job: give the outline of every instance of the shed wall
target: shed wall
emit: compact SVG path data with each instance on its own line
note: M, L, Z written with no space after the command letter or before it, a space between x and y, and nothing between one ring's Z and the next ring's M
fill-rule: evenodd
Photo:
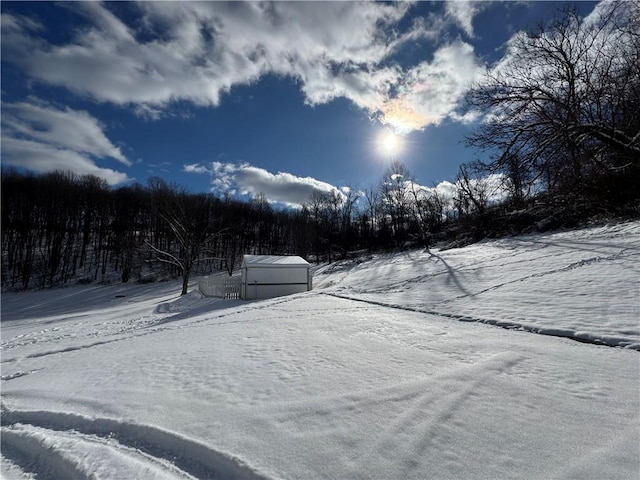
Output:
M309 268L305 266L272 268L261 268L258 266L250 266L242 269L241 282L241 298L248 300L269 298L303 292L311 289L309 274Z
M270 268L251 267L247 267L247 281L250 283L284 284L297 283L307 283L307 276L308 268L304 267L292 267Z

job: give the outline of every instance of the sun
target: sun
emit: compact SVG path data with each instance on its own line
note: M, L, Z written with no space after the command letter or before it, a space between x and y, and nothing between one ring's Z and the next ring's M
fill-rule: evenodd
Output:
M378 140L378 146L381 153L390 157L396 157L400 152L402 148L402 140L400 136L388 130L381 133Z

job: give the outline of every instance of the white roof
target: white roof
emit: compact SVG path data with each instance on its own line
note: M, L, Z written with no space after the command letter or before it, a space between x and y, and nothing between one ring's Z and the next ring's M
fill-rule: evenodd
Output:
M255 266L269 268L300 266L308 267L310 266L308 262L299 256L286 256L264 255L243 255L242 268L249 266Z

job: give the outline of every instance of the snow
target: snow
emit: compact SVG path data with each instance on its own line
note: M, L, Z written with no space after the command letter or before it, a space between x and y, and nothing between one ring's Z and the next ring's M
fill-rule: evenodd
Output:
M301 257L292 255L286 256L258 255L243 255L242 268L250 266L257 266L266 268L273 267L285 267L298 266L309 267L309 263Z
M461 249L429 253L414 251L390 257L384 256L351 269L348 275L333 292L337 295L469 321L474 321L597 342L613 346L627 346L640 350L640 240L637 222L573 232L526 236L481 243ZM322 280L315 279L316 287L322 287Z
M144 285L90 286L2 295L2 478L287 478L408 478L637 478L640 473L640 286L639 282L640 222L490 241L459 249L403 252L316 268L314 291L268 300L250 302L204 298L195 290L180 298L178 282Z

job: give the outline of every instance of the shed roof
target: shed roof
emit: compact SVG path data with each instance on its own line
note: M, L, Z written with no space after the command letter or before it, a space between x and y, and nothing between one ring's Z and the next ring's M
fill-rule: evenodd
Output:
M253 255L244 255L241 268L252 266L268 268L289 267L297 266L306 267L311 266L308 262L299 256Z

